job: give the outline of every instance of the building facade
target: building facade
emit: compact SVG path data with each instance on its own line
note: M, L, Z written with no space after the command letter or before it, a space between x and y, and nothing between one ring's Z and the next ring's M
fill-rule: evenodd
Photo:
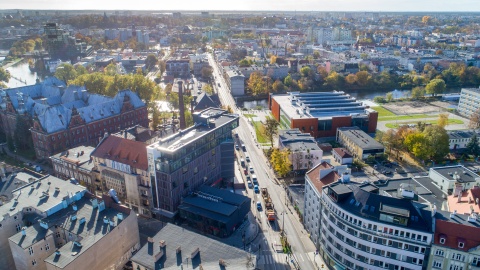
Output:
M305 215L308 223L313 212L313 225L306 227L319 251L319 254L330 267L336 269L410 269L421 270L427 267L431 243L433 239L431 213L427 208L408 199L401 199L378 195L378 188L370 184L361 184L349 182L349 179L342 178L339 182L324 186L319 190L312 184L305 184L305 195L315 195L308 199L316 202L315 205L306 200ZM313 188L318 190L312 192Z
M231 92L233 96L241 96L245 95L245 76L240 72L235 70L231 70L226 73L227 77L226 81Z
M269 100L269 107L275 119L279 122L281 127L285 129L292 129L297 128L304 133L307 133L316 138L323 137L336 137L337 128L344 127L353 127L355 126L368 133L374 133L376 129L378 117L378 112L374 111L343 92L339 91L323 92L307 93L291 92L287 94L270 95Z
M57 154L50 157L51 163L52 161L55 176L62 179L69 179L73 178L83 186L87 187L88 190L93 193L97 190L101 190L99 184L96 180L95 174L93 172L93 161L90 156L94 149L93 147L87 146L80 146Z
M22 116L32 122L31 132L35 154L38 159L48 158L55 154L80 145L96 145L105 132L114 132L138 124L148 127L148 114L146 106L136 94L128 90L120 91L112 98L96 94L90 94L84 87L70 86L66 88L63 82L51 76L41 83L23 87L8 89L0 91L0 116L2 127L7 135L14 136L17 116Z
M370 156L375 156L380 155L384 153L384 146L377 141L362 130L357 127L350 127L348 128L341 128L337 129L337 142L345 146L352 154L354 158L361 159L366 159Z
M168 76L181 77L186 77L190 75L191 74L190 69L190 60L188 59L170 59L166 61L166 75Z
M103 191L115 190L119 199L137 213L149 217L151 216L152 194L150 176L148 168L146 145L143 143L115 136L108 136L102 140L95 150L91 154L94 162L94 166L93 170L96 171L100 179Z
M317 144L314 138L307 134L303 133L298 129L293 129L289 130L279 130L279 149L289 148L290 152L289 158L292 165L292 169L295 171L306 171L314 167L322 161L323 152Z
M152 176L152 183L154 210L160 214L171 218L176 214L182 198L204 184L213 185L234 176L234 142L232 136L232 130L238 127L239 121L237 115L228 114L225 110L211 108L193 114L194 126L180 131L147 147L149 170Z
M442 192L449 195L453 193L456 187L461 187L459 191L464 191L470 189L474 187L480 185L480 176L462 165L457 165L453 166L439 167L429 168L429 178L440 188Z
M467 118L470 118L472 114L477 112L480 108L480 89L476 88L462 88L461 90L459 103L458 104L457 110L459 114Z

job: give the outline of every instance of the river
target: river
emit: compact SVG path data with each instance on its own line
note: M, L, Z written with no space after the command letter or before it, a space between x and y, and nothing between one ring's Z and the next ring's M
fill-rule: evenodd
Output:
M19 87L27 85L31 85L35 84L38 77L37 78L37 73L32 73L29 68L28 63L29 62L23 61L19 63L18 64L11 67L7 68L11 75L11 79L9 81L6 85L11 88Z

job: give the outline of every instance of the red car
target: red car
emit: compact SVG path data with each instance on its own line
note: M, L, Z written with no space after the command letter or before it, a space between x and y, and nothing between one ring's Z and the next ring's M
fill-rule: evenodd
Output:
M244 174L247 175L248 175L248 170L246 169L244 169Z

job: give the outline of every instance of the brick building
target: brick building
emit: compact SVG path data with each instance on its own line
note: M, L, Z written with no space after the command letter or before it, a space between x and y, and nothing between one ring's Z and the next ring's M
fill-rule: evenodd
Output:
M269 107L276 120L280 122L280 126L285 129L292 129L297 128L304 133L308 133L314 137L335 137L337 128L355 126L368 133L374 133L377 127L378 113L359 102L354 98L341 91L335 91L331 92L321 92L309 93L291 92L287 94L275 95L270 95L269 100Z
M136 94L129 90L119 91L115 97L109 97L90 93L82 86L66 86L63 82L51 76L41 83L23 87L0 90L0 124L7 135L14 136L15 127L18 115L31 119L33 123L31 130L34 148L37 158L41 159L46 158L70 148L82 145L96 145L105 132L117 132L128 127L136 125L148 126L148 114L146 105Z

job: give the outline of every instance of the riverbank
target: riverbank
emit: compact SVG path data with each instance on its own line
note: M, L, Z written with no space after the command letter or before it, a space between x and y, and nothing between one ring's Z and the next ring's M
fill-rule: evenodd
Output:
M5 69L9 68L21 63L24 59L25 58L21 58L16 60L15 61L4 64L3 63L2 61L2 67Z

